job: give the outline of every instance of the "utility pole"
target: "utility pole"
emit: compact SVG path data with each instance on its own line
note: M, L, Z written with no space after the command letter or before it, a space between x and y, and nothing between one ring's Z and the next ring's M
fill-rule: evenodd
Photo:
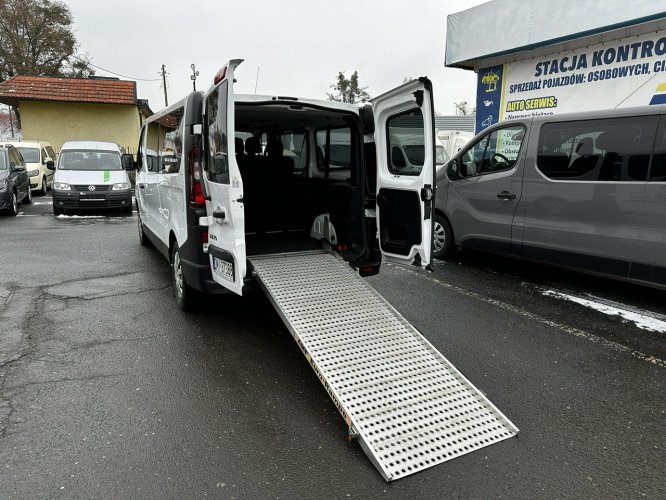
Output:
M193 90L196 91L196 81L198 74L199 76L199 71L196 71L195 66L195 64L191 64L191 68L193 73L190 77L193 83Z
M160 75L162 76L162 81L164 90L165 106L166 107L168 107L167 89L166 80L166 74L167 76L165 65L163 64L162 63Z
M12 107L8 105L9 115L10 124L11 128L11 133L12 139L15 137L14 132L14 128L12 114Z

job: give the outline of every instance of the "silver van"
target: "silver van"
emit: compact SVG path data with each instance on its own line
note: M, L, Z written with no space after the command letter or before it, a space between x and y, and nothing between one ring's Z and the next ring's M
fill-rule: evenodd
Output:
M638 108L517 119L498 123L479 134L438 173L434 238L434 255L441 258L449 257L457 246L501 253L601 275L666 288L666 106L650 106Z

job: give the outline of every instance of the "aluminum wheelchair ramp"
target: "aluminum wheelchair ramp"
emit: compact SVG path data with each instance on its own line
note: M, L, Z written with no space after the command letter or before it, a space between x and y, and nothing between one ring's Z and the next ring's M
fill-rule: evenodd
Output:
M387 481L395 480L518 434L518 429L408 322L341 258L334 254L318 252L256 257L250 258L256 277L292 334L349 427L351 436L357 438L365 452Z

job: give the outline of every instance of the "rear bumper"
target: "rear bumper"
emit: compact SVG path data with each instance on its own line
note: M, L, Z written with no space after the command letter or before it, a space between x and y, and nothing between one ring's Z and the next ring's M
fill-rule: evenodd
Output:
M81 194L80 192L70 190L66 191L56 190L52 190L53 200L53 206L62 209L75 209L79 210L92 209L124 209L132 206L132 194L131 190L114 191Z

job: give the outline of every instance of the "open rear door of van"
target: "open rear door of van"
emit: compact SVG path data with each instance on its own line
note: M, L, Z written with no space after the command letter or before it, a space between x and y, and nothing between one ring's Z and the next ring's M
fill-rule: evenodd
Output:
M243 193L243 184L235 154L234 129L234 102L233 93L234 71L243 60L232 60L216 75L213 86L205 96L204 105L204 140L206 144L204 157L205 183L209 199L206 202L209 233L209 244L208 249L212 274L217 283L241 296L246 270L246 256Z
M375 123L375 138L377 162L377 220L381 252L387 261L429 267L431 263L433 214L435 183L434 111L433 107L432 84L426 77L409 82L372 100Z

